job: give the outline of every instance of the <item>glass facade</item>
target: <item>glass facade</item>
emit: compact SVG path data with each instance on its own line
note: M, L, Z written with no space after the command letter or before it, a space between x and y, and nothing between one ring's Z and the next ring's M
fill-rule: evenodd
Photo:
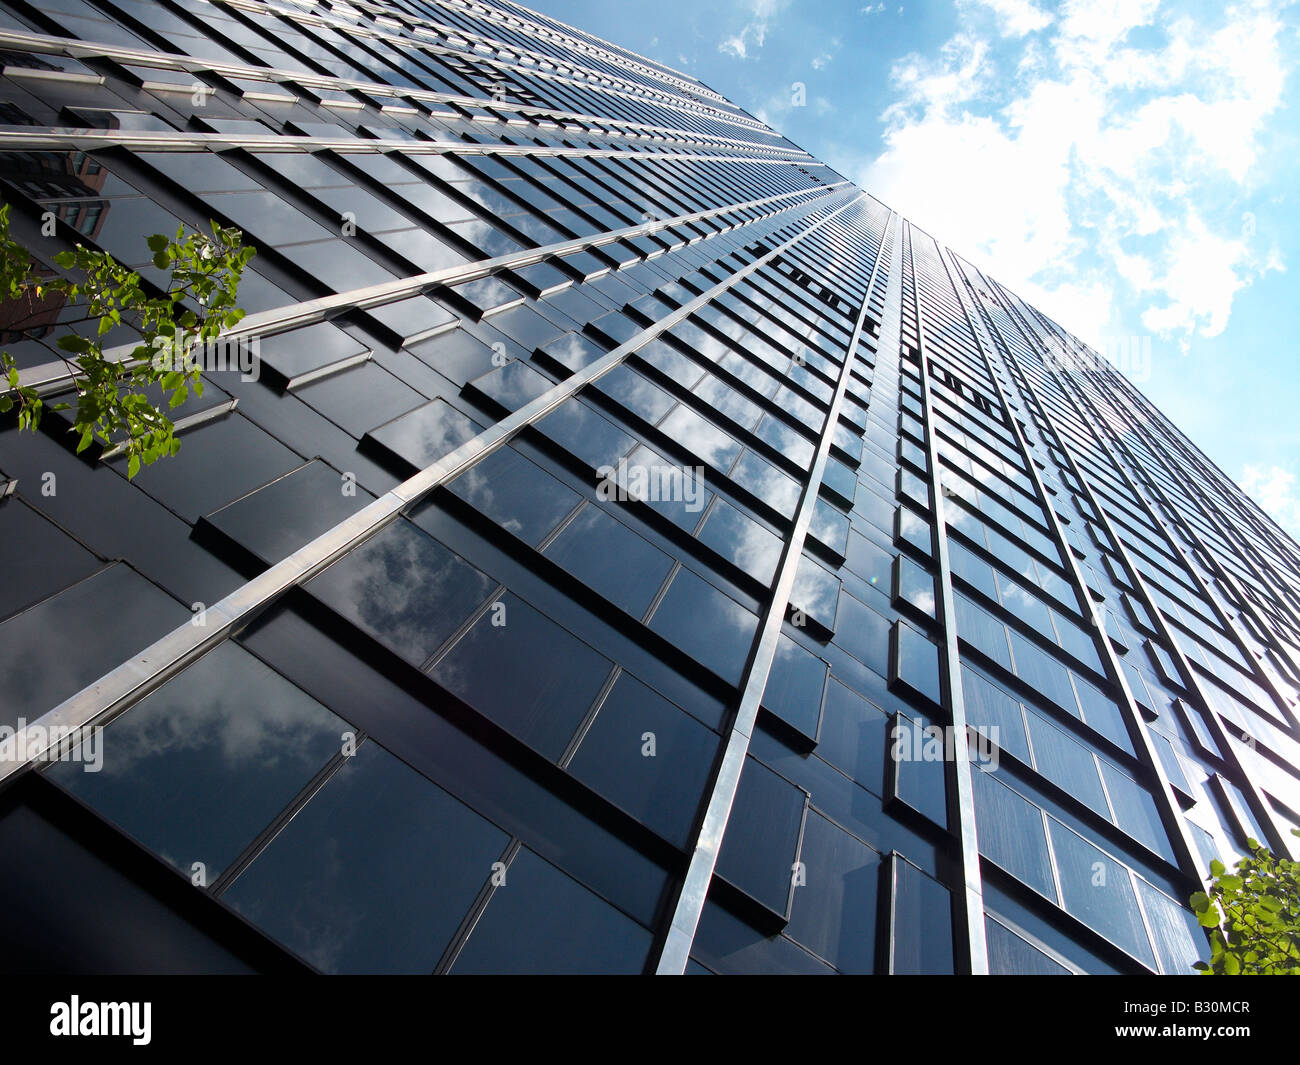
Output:
M218 220L256 246L232 339L255 344L256 373L214 368L180 412L181 452L128 479L123 459L75 447L53 412L36 435L0 424L0 900L40 933L13 940L0 967L71 972L300 970L347 973L1185 973L1208 948L1186 903L1214 857L1233 862L1251 836L1289 853L1300 816L1300 549L1130 384L1054 321L701 82L505 0L0 0L0 182L15 236L44 268L75 242L106 251L158 284L144 237ZM57 400L68 380L43 341L67 316L46 307L43 337L20 336L9 306L3 334L27 381Z

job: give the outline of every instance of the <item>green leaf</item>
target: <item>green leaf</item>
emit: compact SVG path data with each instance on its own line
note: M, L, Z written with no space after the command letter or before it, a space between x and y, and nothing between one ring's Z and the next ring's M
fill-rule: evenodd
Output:
M147 237L147 243L150 251L155 252L163 251L167 246L169 242L166 236L159 234L154 234Z
M91 343L83 337L76 334L67 334L57 340L57 346L63 350L76 353L83 353L88 352L91 348Z
M1226 872L1226 868L1220 860L1215 859L1210 862L1210 872L1213 877L1220 877Z
M132 453L129 458L128 463L128 479L134 479L140 469L141 461L138 454Z
M1210 900L1208 895L1204 891L1199 891L1190 896L1189 903L1192 909L1198 913L1204 913L1210 906Z

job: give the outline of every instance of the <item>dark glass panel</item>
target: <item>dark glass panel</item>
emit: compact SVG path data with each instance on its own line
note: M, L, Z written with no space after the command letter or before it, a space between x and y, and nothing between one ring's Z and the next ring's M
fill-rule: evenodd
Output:
M510 447L503 447L477 462L448 485L448 490L472 505L507 531L536 547L578 503L581 497ZM419 525L422 507L412 513L412 519Z
M560 566L632 616L641 618L658 592L673 565L671 558L593 503L588 503L546 548L545 553Z
M38 512L16 497L0 504L0 541L5 545L0 560L0 620L90 575L102 565L99 559Z
M1064 907L1071 913L1110 940L1150 966L1155 967L1155 959L1139 912L1131 874L1127 869L1061 823L1049 818L1052 843L1060 876Z
M649 622L650 627L732 684L739 683L752 644L757 622L756 616L689 569L679 570Z
M991 772L977 771L972 773L973 789L980 849L981 853L1031 887L1053 901L1057 898L1050 865L1041 810L997 780Z
M319 460L310 463L207 516L204 520L264 561L274 563L287 556L371 502L372 495Z
M97 741L103 753L101 768L89 773L87 764L70 761L53 764L48 775L190 877L195 862L204 863L206 883L211 884L342 746L347 724L246 651L225 642L112 722Z
M928 974L951 975L954 971L953 937L951 895L947 888L906 861L896 857L894 863L892 950L892 972L896 974Z
M874 971L880 855L815 811L808 815L800 858L804 866L805 883L797 885L787 934L848 974L869 974Z
M116 563L0 624L0 664L5 682L0 687L0 726L14 726L20 717L32 721L147 646L191 616L184 608L125 564Z
M222 897L240 913L323 971L346 973L431 973L505 848L509 836L371 741L360 749L286 826Z
M650 932L609 905L573 879L527 849L522 849L507 868L505 883L495 888L486 910L451 967L453 973L568 974L640 974L649 955L652 938Z
M990 917L985 923L990 975L1070 975L1070 971L1041 950Z
M412 664L421 665L483 601L495 582L408 522L400 519L361 544L305 585L309 591Z
M774 914L784 917L788 911L807 798L806 793L751 757L746 757L735 799L717 861L716 875L726 880Z
M486 612L430 670L435 679L453 693L548 758L558 759L586 714L609 671L610 663L587 645L510 592Z

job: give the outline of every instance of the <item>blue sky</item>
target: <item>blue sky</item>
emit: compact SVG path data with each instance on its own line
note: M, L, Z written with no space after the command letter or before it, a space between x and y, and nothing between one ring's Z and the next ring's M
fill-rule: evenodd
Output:
M1178 426L1296 536L1300 536L1300 36L1300 1L1262 0L1231 5L1193 0L1082 0L1055 6L1028 0L590 0L533 0L530 6L701 79L837 169L1030 300L1100 350L1127 361L1131 377Z

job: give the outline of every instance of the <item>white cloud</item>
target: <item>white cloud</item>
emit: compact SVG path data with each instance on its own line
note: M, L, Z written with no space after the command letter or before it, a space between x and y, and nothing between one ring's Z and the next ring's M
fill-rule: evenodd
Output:
M869 4L860 8L860 14L868 14L882 13L885 9L885 3L882 1L874 5Z
M1300 536L1300 495L1297 491L1297 476L1285 468L1275 465L1266 469L1247 464L1244 468L1240 485L1243 491L1257 502L1264 510L1293 535Z
M1041 30L1051 24L1053 17L1040 8L1031 0L958 0L960 6L981 6L990 10L997 17L1003 35L1019 37Z
M743 60L750 57L752 49L761 49L765 42L769 26L778 14L788 6L789 0L745 0L742 6L745 10L746 22L740 30L719 43L718 51Z
M1242 224L1243 211L1262 183L1259 167L1267 124L1282 102L1288 69L1283 57L1281 20L1266 0L1256 0L1199 18L1165 13L1156 0L1069 0L1056 21L1030 0L962 0L957 31L933 56L903 56L890 71L896 98L883 112L885 149L877 158L844 168L878 197L905 213L1086 339L1117 331L1113 318L1132 302L1144 328L1186 344L1193 335L1216 336L1227 326L1235 294L1265 272L1284 267L1275 247L1264 248ZM1001 39L988 37L987 12L995 14Z

